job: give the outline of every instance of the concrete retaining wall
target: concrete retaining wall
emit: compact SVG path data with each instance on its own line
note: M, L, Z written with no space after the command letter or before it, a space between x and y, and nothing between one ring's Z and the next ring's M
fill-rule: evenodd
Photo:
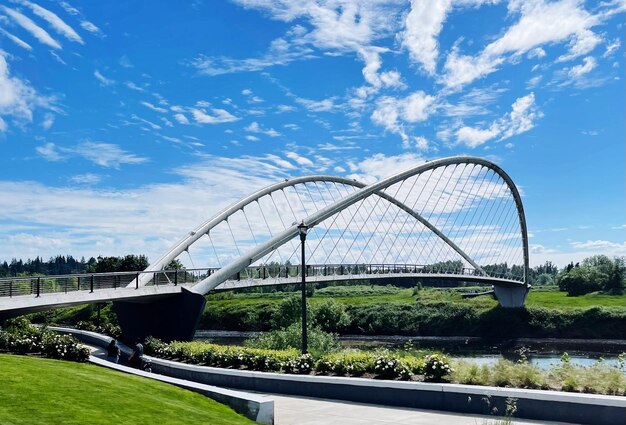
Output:
M626 397L533 390L450 384L392 381L357 378L294 375L226 369L192 365L160 359L152 358L153 371L160 374L214 386L253 391L332 399L392 406L418 408L476 414L490 414L495 407L501 416L505 412L507 399L516 399L517 410L514 416L520 418L594 425L607 425L626 424Z
M218 386L245 390L342 400L391 406L418 408L476 414L491 414L494 407L502 416L506 410L507 399L516 398L517 411L514 417L549 421L572 422L577 424L606 425L626 424L626 397L533 390L450 384L392 381L357 378L294 375L236 370L191 365L160 359L153 359L153 370L158 373Z

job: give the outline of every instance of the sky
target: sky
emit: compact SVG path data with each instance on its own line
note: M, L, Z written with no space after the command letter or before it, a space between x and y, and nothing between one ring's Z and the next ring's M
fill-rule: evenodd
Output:
M196 226L231 203L264 186L289 177L310 174L331 174L372 182L430 159L459 155L486 157L506 170L522 192L530 236L531 266L550 260L561 266L594 254L626 256L625 123L624 44L626 1L464 0L414 1L384 0L287 0L71 2L51 0L0 0L0 260L68 255L80 256L147 254L152 260Z

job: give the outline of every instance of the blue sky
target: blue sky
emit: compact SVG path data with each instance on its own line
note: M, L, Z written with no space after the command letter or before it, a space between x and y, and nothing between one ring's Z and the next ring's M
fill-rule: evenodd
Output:
M147 253L152 259L213 213L258 188L286 177L313 173L349 176L370 182L429 159L461 154L486 157L500 164L522 189L528 222L533 265L550 259L560 265L594 254L626 255L625 165L624 2L459 0L423 1L302 0L298 2L259 0L172 2L74 2L4 0L0 5L0 198L0 259L71 254L78 257Z

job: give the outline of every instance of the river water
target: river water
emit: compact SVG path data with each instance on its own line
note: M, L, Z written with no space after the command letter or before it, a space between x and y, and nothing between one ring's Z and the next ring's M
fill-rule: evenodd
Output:
M569 354L571 364L586 366L590 366L601 360L605 364L619 366L618 354L626 352L626 340L588 340L566 339L528 339L524 338L501 341L492 341L475 337L419 337L346 335L339 338L343 347L350 348L368 349L377 348L400 348L408 346L418 348L440 350L458 360L467 360L482 365L491 365L502 359L517 361L524 357L531 363L545 370L561 363L561 357L565 351ZM229 345L243 345L245 340L260 334L255 332L216 331L198 330L194 339Z

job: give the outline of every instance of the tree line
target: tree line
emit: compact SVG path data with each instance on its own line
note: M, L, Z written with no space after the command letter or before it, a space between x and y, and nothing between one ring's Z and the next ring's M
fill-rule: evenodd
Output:
M561 270L549 260L528 270L528 277L530 285L558 285L560 290L574 296L599 291L614 294L621 294L626 290L626 268L624 258L620 257L610 258L605 255L596 255L585 259L579 263L570 263ZM0 277L20 276L118 272L144 270L150 265L147 256L130 254L123 256L106 256L90 257L88 261L83 257L79 260L70 255L58 255L46 261L39 257L25 261L16 259L0 262ZM483 268L488 274L496 276L522 276L523 270L520 265L510 265L506 263L484 265ZM425 271L435 272L441 271L461 273L463 266L462 261L447 261L426 266ZM173 260L165 269L182 269L183 265L177 260ZM276 272L282 266L278 263L273 263L267 267L274 267Z

